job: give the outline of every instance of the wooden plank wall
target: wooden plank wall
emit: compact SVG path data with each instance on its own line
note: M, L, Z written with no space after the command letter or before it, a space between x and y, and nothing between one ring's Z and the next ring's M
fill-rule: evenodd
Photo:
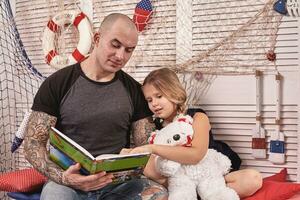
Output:
M275 52L277 56L276 64L280 73L283 75L281 117L283 118L282 123L282 130L286 136L286 163L281 165L275 165L267 159L255 159L252 155L251 142L252 130L255 126L256 107L255 98L255 75L225 76L220 75L215 79L208 92L199 102L200 106L207 111L217 138L226 142L237 151L243 160L242 164L244 168L251 167L259 170L266 176L277 172L284 167L288 167L289 178L294 181L299 180L299 132L298 128L299 118L299 94L294 92L299 90L299 24L298 18L284 17L279 27ZM262 3L258 1L243 1L239 7L234 7L230 8L226 7L230 1L223 0L221 1L193 1L193 53L205 51L218 42L221 37L225 37L229 35L236 25L242 24L248 21L254 15L257 10L262 8ZM268 151L269 149L270 134L275 131L275 109L276 95L275 90L276 86L274 70L270 70L263 74L262 105L262 109L263 127L267 130ZM262 62L259 60L252 61L257 63L257 68L265 67L267 70L269 66L260 66ZM256 37L258 41L260 38L255 35L251 35L246 39L251 40L251 37ZM258 51L258 49L253 48L252 52ZM212 36L207 31L212 31ZM248 12L247 16L242 12ZM269 69L273 68L270 64ZM245 56L241 54L240 57Z

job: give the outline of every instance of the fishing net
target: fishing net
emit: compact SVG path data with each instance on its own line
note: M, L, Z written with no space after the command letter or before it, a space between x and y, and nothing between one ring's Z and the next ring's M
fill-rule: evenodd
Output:
M0 148L0 173L26 167L28 165L25 161L22 154L22 149L14 154L11 153L11 145L16 131L22 120L25 113L31 106L34 95L44 77L35 69L26 54L15 24L10 5L8 0L3 0L0 4L1 5L0 12L0 25L1 29L0 34L0 139L1 143ZM4 199L4 194L0 192L0 199Z
M174 1L156 1L151 1L153 7L152 16L144 30L140 33L139 44L132 58L127 66L128 71L140 75L142 80L143 75L158 67L168 67L174 69L178 74L187 91L189 99L187 104L192 105L198 104L202 96L205 95L214 79L218 75L234 75L253 74L255 69L266 71L272 71L276 70L275 58L275 47L278 28L282 16L273 10L273 5L275 1L271 0L251 1L252 0L238 1L223 1L209 2L202 0ZM122 11L128 15L132 15L136 1L132 1L132 6L130 3L122 1L96 1L98 2L95 6L97 17L101 19L110 12L117 11ZM131 5L131 9L127 8Z

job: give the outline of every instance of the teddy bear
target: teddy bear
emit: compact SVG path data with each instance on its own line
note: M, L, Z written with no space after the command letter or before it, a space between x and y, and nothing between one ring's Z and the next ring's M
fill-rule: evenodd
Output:
M180 163L165 159L159 156L156 157L155 162L156 169L164 176L168 177L168 182L169 200L196 200L198 194L202 200L239 200L240 198L234 190L226 186L224 175L228 173L231 167L231 162L228 157L220 153L213 149L209 149L201 161L194 165L185 165ZM193 136L194 131L192 126L193 118L188 115L179 115L170 123L165 127L159 130L152 132L148 140L150 144L170 145L173 146L177 145L190 146Z

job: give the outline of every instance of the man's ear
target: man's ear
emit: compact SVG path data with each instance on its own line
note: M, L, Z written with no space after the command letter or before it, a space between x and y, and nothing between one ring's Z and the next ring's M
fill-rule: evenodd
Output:
M99 43L100 35L99 31L98 33L97 31L94 35L93 40L94 38L94 43L97 44Z

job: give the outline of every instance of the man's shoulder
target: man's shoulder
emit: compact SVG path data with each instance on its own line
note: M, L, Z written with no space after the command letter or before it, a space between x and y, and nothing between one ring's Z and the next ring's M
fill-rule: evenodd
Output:
M140 87L141 85L140 83L135 80L132 76L122 70L120 70L116 73L118 78L118 79L126 85L129 84L131 86L135 86Z
M59 112L58 110L59 108L59 104L69 89L76 80L80 73L77 68L80 64L76 64L74 65L68 66L55 72L46 79L45 80L40 87L35 97L34 103L32 107L33 110L40 111L47 113L53 116L58 116Z
M73 64L75 65L71 65L58 70L52 74L47 78L46 78L45 82L51 82L60 83L70 79L70 77L75 77L79 75L80 73L78 69L79 65L80 64Z
M49 76L50 80L52 78L56 78L62 76L64 76L73 72L78 71L78 68L79 64L75 64L73 65L67 66L58 70Z

